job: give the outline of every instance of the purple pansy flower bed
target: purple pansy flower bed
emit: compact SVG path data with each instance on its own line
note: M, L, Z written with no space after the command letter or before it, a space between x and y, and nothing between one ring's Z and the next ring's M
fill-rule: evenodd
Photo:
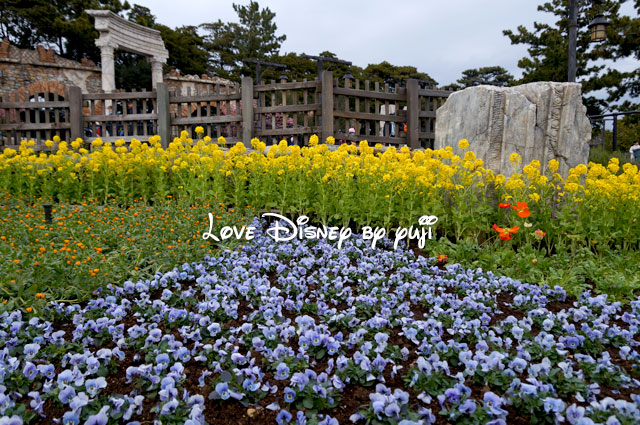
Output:
M249 244L196 264L187 264L147 281L126 282L120 287L108 287L86 305L52 304L42 317L29 317L19 311L0 314L0 424L41 423L81 424L152 423L173 424L264 423L287 424L417 424L446 423L480 424L563 423L574 425L640 423L640 362L639 346L640 300L624 306L587 293L577 299L568 299L563 289L527 284L479 270L466 270L458 265L442 266L405 248L394 250L388 242L372 251L360 237L350 238L341 249L324 240L277 242L260 234Z

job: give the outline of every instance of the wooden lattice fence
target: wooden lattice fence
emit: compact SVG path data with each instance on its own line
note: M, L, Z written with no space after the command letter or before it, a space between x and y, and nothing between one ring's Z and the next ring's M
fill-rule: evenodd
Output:
M403 85L392 86L375 82L346 79L334 79L331 71L324 71L321 80L307 81L283 81L254 85L251 78L245 77L240 84L210 86L204 91L170 93L167 84L159 83L153 91L82 94L79 87L71 87L61 96L57 93L43 93L35 95L28 102L0 101L0 145L16 147L20 140L33 139L40 145L57 135L68 142L79 137L89 141L99 137L106 141L139 139L146 140L150 135L159 134L164 146L186 129L195 137L195 127L202 126L206 134L213 139L223 136L229 144L239 141L249 142L251 138L256 137L270 144L283 139L301 145L307 144L311 135L316 134L323 140L332 135L337 141L355 141L364 140L391 145L405 145L415 148L433 146L436 112L451 92L422 86L418 80L410 80Z

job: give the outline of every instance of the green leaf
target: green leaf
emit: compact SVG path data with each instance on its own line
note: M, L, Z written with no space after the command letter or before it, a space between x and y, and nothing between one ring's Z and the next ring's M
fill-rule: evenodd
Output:
M220 375L220 379L224 382L231 382L233 378L232 374L229 372L225 370L223 371L222 371Z
M308 397L306 397L303 401L303 406L308 409L313 409L314 405L314 402L312 398Z

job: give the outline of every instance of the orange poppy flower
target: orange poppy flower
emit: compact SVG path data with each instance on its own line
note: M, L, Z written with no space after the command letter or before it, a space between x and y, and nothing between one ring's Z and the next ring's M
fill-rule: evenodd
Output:
M510 228L504 228L498 227L495 223L492 227L495 231L499 233L499 238L502 240L507 241L511 239L512 239L511 233L512 234L513 234L517 233L520 228L518 227L520 226L515 226L509 229Z
M437 261L439 262L443 262L448 260L448 256L443 254L441 254L437 257Z
M512 206L513 209L518 211L521 210L528 209L528 204L525 202L517 202L517 205Z
M511 204L506 202L503 202L498 204L499 208L504 208L502 209L508 208L512 205Z
M504 241L507 241L513 238L512 237L509 232L504 232L506 233L501 233L499 234L499 238Z
M525 202L517 202L517 205L512 206L513 209L517 211L517 215L522 218L525 218L530 216L530 212L528 208L528 204Z

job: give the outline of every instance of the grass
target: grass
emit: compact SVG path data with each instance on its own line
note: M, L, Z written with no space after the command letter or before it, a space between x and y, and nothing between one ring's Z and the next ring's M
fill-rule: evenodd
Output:
M488 248L468 239L454 243L444 240L433 243L428 247L433 255L446 254L451 262L459 263L466 268L480 268L502 275L530 283L546 284L552 287L558 285L563 287L569 295L576 296L589 289L593 294L607 294L610 300L626 303L636 298L640 291L640 252L629 250L614 251L606 249L595 252L585 248L568 248L549 255L543 255L535 250L524 247L516 251L510 247L496 248Z
M188 204L174 200L159 199L147 204L139 202L127 207L119 206L116 199L103 206L94 203L74 204L54 204L52 223L45 222L43 203L49 203L45 200L19 198L4 194L0 198L0 266L1 275L0 298L6 308L24 307L41 308L49 301L55 300L72 302L86 300L98 288L107 284L147 278L159 271L168 269L184 262L199 260L218 249L211 242L202 239L202 235L209 227L208 212L214 213L216 229L224 225L243 223L245 219L241 210L221 204Z
M606 167L611 158L616 158L620 161L620 165L621 169L625 163L630 163L637 164L637 162L632 161L628 152L612 151L608 151L601 148L603 147L595 147L590 149L589 156L589 161L600 164Z

